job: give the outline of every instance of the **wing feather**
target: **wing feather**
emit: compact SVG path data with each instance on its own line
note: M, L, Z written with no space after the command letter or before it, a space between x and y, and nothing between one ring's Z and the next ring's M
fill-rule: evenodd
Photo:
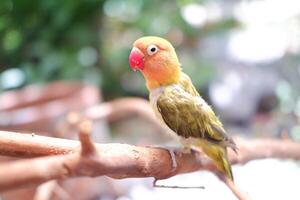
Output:
M157 107L165 123L176 133L180 136L186 138L190 137L201 138L206 140L212 143L216 143L221 145L225 147L231 147L235 150L235 145L233 141L229 135L225 131L220 120L216 116L211 108L202 98L199 94L195 96L186 91L180 86L174 86L172 87L167 87L164 91L159 97L157 101Z

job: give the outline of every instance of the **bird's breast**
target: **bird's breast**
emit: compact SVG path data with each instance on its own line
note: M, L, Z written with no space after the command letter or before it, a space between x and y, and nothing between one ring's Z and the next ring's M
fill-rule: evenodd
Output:
M155 114L161 121L162 122L164 123L163 119L159 111L158 112L157 101L158 99L162 94L166 88L165 86L160 86L162 87L156 88L150 91L149 100L150 100L150 104L152 108L153 109Z

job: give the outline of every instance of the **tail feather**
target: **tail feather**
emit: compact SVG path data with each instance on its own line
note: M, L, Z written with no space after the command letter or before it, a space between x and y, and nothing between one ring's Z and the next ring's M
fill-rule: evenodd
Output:
M227 152L226 148L223 147L215 144L207 144L203 146L202 147L202 148L205 154L207 154L214 162L217 168L222 172L230 179L233 181L234 181L231 165L228 159Z
M233 182L234 180L234 179L232 171L231 164L229 162L226 149L224 149L224 155L222 157L222 163L218 165L222 166L220 167L222 168L221 171L225 173L227 177L231 179Z

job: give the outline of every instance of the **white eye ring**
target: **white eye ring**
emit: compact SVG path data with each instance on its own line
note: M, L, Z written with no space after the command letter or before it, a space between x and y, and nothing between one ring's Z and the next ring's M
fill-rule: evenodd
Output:
M148 55L152 56L153 55L158 51L158 47L157 46L152 44L153 45L149 45L147 49L147 51Z

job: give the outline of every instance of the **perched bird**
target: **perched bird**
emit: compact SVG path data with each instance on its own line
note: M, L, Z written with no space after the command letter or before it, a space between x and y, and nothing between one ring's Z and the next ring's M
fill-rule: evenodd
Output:
M181 65L178 60L176 53L172 45L166 40L162 38L151 36L140 38L134 42L132 50L129 56L129 61L130 65L133 70L139 70L143 75L145 79L147 87L150 93L149 98L152 106L157 117L169 127L179 140L185 149L194 149L202 151L213 160L218 169L224 173L229 178L233 181L231 166L228 160L227 151L227 146L236 151L236 146L233 140L225 131L222 124L209 105L203 99L199 94L193 85L189 76L182 72Z

